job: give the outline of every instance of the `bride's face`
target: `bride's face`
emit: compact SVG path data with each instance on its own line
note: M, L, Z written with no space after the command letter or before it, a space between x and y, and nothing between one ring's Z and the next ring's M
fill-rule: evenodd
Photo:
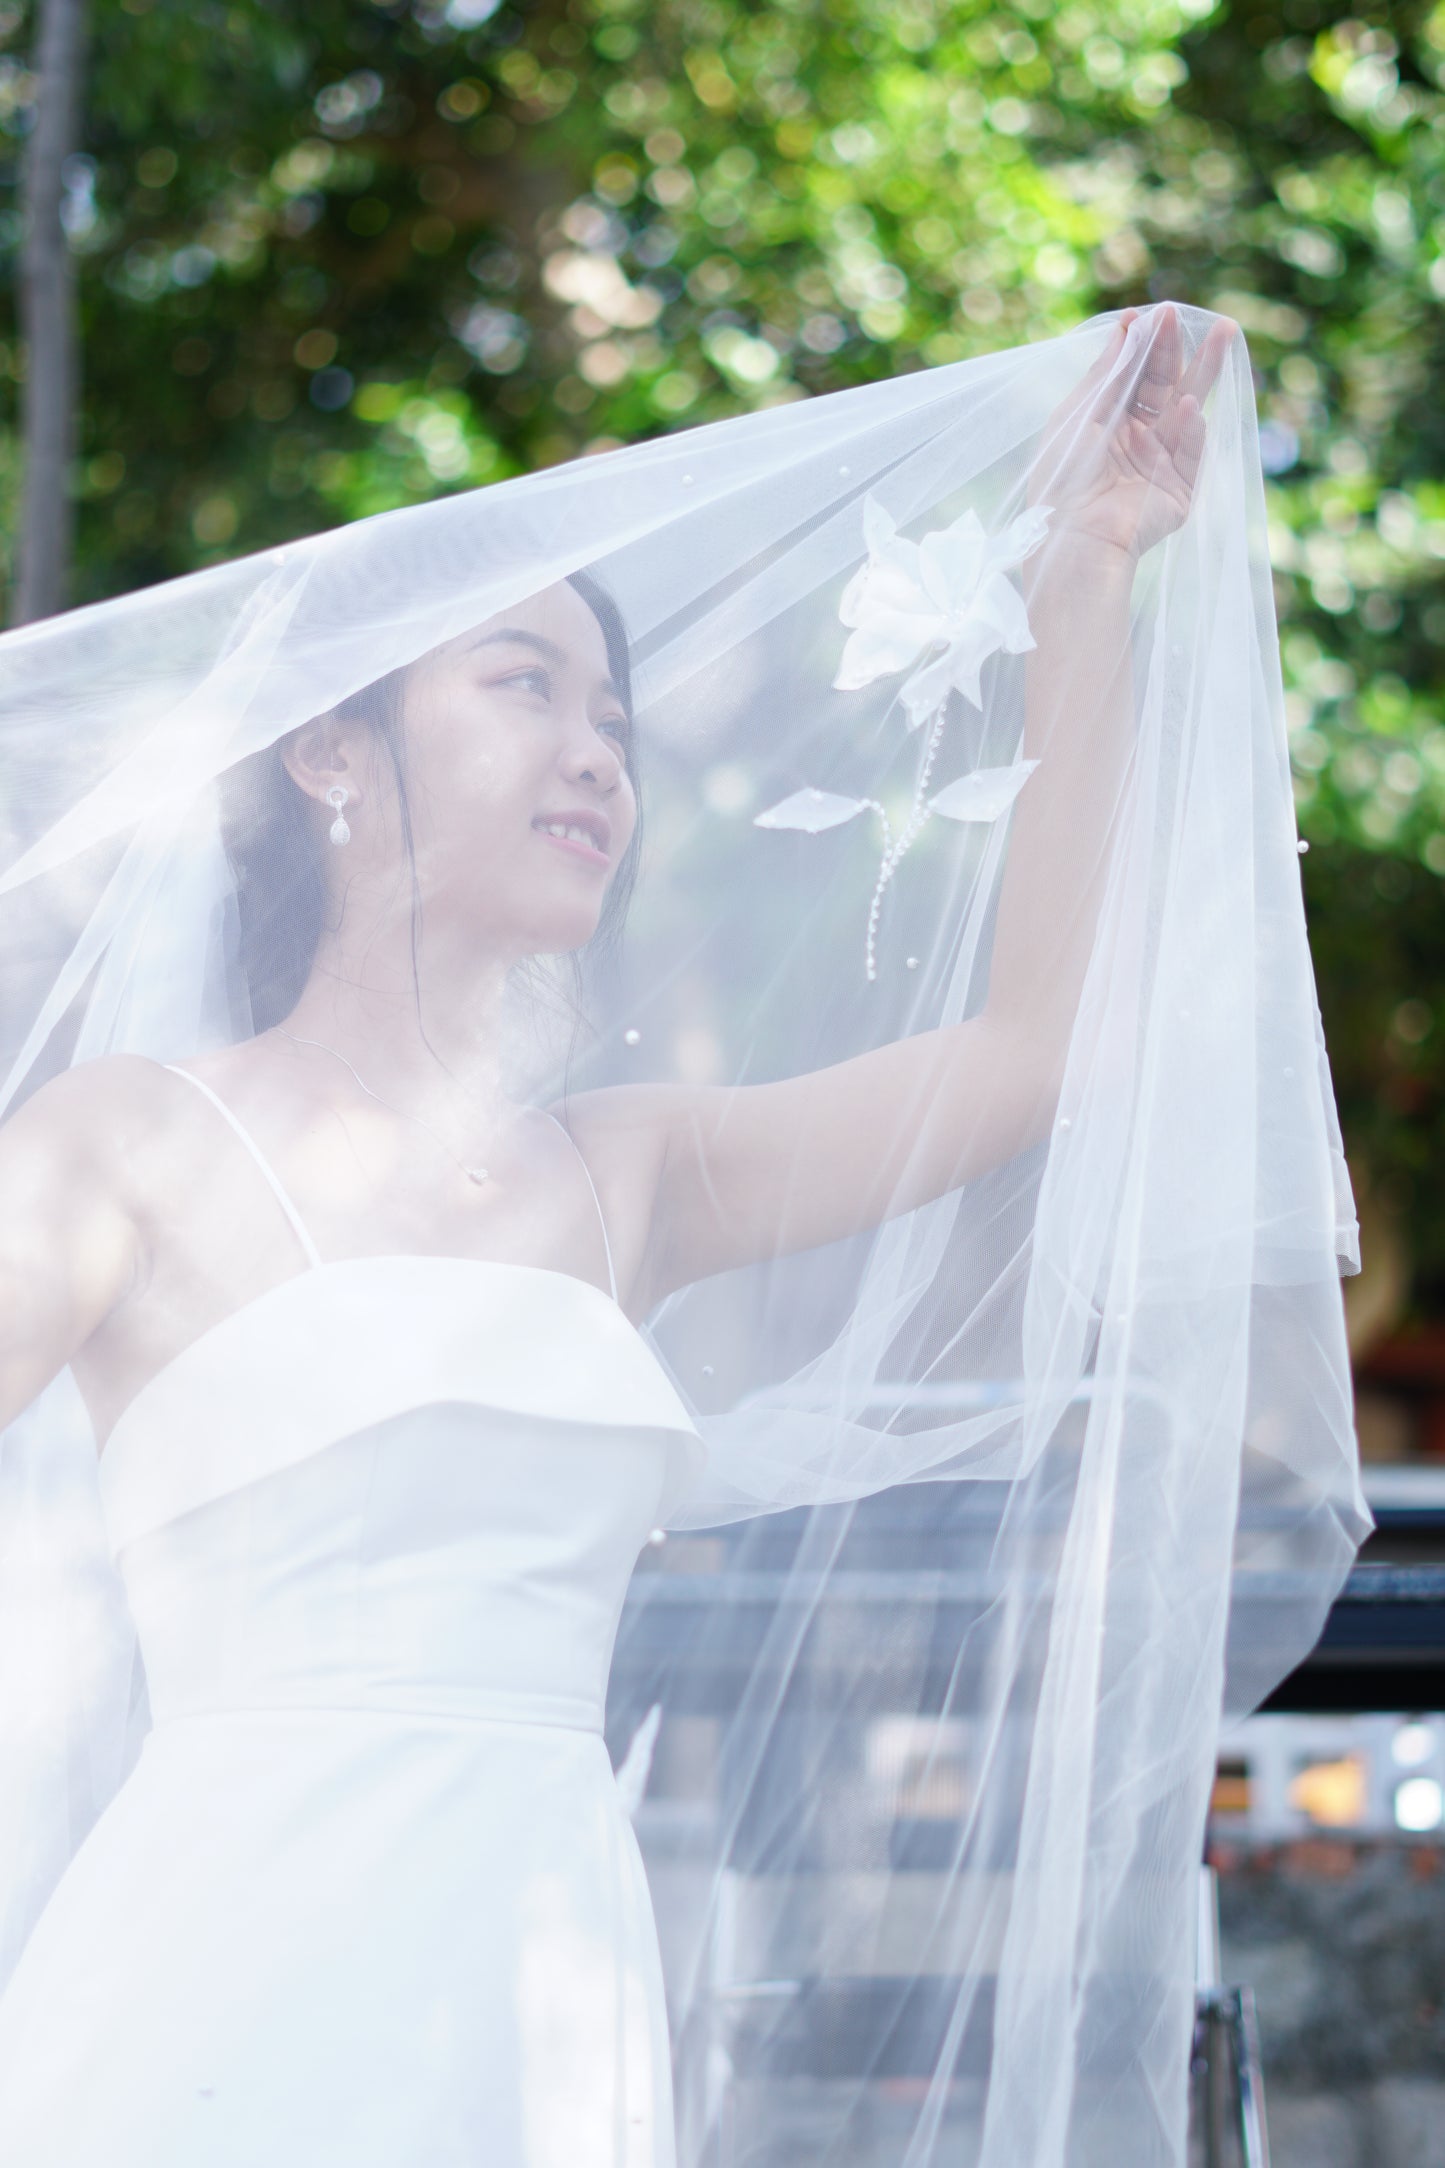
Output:
M568 951L584 945L596 930L607 888L631 841L638 811L627 759L631 719L613 678L603 628L584 598L569 584L557 584L438 648L407 672L402 703L402 760L415 859L427 925L447 923L507 957Z

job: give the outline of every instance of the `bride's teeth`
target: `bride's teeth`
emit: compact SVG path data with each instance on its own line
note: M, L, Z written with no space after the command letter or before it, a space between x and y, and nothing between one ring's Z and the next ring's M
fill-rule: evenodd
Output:
M543 831L549 834L568 839L579 840L597 849L595 841L590 832L578 826L550 823L543 823Z

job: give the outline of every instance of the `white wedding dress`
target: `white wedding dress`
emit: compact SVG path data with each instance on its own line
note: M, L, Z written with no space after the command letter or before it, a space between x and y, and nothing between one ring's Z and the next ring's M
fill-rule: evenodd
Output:
M674 2159L667 2025L658 1950L641 1860L602 1738L603 1701L619 1610L636 1556L702 1447L676 1391L613 1295L560 1271L427 1255L323 1262L275 1176L242 1130L311 1263L207 1332L143 1388L116 1426L100 1464L106 1525L137 1625L154 1720L136 1768L72 1862L28 1944L0 2006L0 2162L15 2168L667 2168Z

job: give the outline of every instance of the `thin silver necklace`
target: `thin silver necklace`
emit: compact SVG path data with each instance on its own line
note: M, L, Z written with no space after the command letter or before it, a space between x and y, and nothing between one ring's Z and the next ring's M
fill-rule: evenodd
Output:
M350 1060L337 1049L324 1043L294 1034L276 1025L277 1034L295 1044L326 1052L343 1064L363 1092L402 1118L422 1127L472 1183L479 1185L489 1180L489 1168L469 1165L459 1158L433 1126L420 1116L398 1107L373 1090L360 1075Z

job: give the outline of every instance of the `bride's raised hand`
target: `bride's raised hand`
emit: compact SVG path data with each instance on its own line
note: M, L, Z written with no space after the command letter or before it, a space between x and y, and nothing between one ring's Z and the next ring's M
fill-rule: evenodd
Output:
M1206 441L1203 405L1219 375L1234 338L1234 325L1216 321L1190 361L1185 362L1183 332L1176 310L1168 303L1146 314L1124 311L1104 352L1050 418L1028 483L1030 501L1051 505L1053 534L1071 533L1136 560L1184 523L1189 511Z

